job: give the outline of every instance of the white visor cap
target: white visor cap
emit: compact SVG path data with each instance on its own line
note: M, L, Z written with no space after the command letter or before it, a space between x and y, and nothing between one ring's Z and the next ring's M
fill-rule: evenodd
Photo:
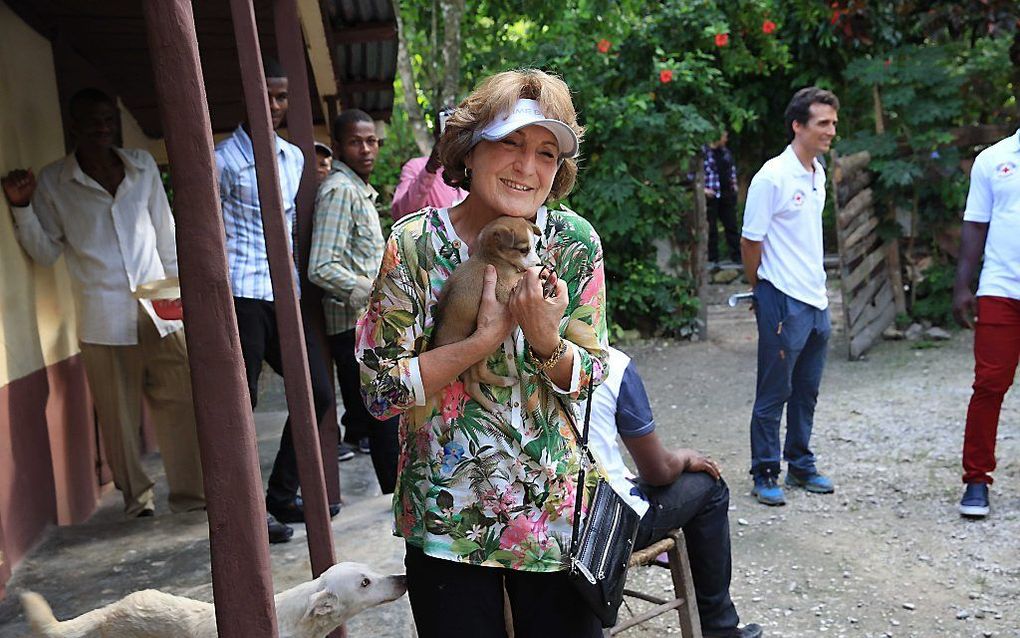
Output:
M541 126L553 133L557 140L560 152L560 158L575 158L579 152L579 142L576 134L572 128L560 120L546 118L538 101L530 99L519 99L510 113L498 116L483 128L475 132L473 142L476 143L481 140L492 141L498 141L510 134L526 126L533 125Z

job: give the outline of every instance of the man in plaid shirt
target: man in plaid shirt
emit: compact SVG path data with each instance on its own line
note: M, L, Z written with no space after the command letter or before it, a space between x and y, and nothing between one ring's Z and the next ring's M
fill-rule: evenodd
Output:
M740 244L740 237L736 221L736 208L737 186L735 162L732 153L726 145L728 140L728 132L724 130L719 140L702 147L704 160L705 186L709 232L708 247L708 260L717 263L719 256L718 221L722 222L730 260L736 263L741 263Z
M308 271L309 280L325 291L323 302L331 353L336 368L344 409L341 422L345 429L344 441L370 450L377 477L383 493L391 493L395 487L397 455L397 417L379 424L367 410L360 394L360 368L355 356L355 325L360 315L366 310L372 286L382 262L385 244L375 203L379 193L368 183L378 155L380 144L372 117L363 111L351 108L337 116L333 129L334 141L332 171L320 186L317 196Z

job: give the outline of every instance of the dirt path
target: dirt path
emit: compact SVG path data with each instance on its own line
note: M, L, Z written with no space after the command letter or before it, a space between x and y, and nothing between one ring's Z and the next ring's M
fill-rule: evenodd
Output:
M754 394L756 341L753 319L746 311L713 306L710 312L710 340L702 344L642 343L629 348L646 380L661 435L669 445L696 447L721 460L732 494L730 519L734 545L733 593L742 621L762 623L769 638L821 636L1020 637L1020 395L1008 395L1002 410L992 517L983 523L960 520L955 507L961 491L959 461L965 413L972 380L971 334L963 332L938 347L919 349L907 342L882 342L863 361L847 362L842 334L834 339L819 398L813 441L820 468L835 480L837 493L827 497L787 491L787 506L774 509L757 504L750 496L748 421ZM667 616L638 636L677 632L675 617ZM666 574L643 570L640 579L661 591L669 584ZM717 297L729 291L717 286Z

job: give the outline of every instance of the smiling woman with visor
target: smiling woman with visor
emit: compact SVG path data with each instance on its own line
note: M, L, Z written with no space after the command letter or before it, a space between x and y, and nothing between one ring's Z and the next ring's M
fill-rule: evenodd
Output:
M393 503L397 534L406 540L409 593L419 636L504 636L503 585L510 599L516 636L600 637L601 625L567 580L563 559L569 551L579 456L567 413L604 379L607 355L603 257L600 239L590 224L572 211L547 209L546 203L564 198L575 182L581 133L567 85L558 78L534 69L493 74L460 104L447 123L440 150L446 182L469 192L466 200L451 208L427 208L400 220L393 229L367 311L358 324L357 344L365 401L377 419L401 414L399 477ZM494 296L495 272L488 270L475 333L463 341L430 349L438 297L448 276L469 256L482 227L502 215L531 219L541 230L536 250L551 274L546 285L556 293L546 298L539 266L527 271L505 306ZM515 379L510 387L481 386L492 404L487 409L469 397L458 375L482 360L496 375Z

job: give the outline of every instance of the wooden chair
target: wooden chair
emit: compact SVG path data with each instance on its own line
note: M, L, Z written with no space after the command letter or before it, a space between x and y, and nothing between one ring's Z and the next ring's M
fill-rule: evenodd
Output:
M668 568L672 577L674 592L673 599L664 599L630 589L623 590L625 597L637 598L654 604L654 607L640 614L619 622L612 628L604 630L604 637L614 636L669 611L677 609L682 638L702 638L700 619L697 608L692 574L683 531L678 529L670 532L666 538L632 554L629 564L630 568L653 566ZM664 561L657 559L665 551L668 560Z

